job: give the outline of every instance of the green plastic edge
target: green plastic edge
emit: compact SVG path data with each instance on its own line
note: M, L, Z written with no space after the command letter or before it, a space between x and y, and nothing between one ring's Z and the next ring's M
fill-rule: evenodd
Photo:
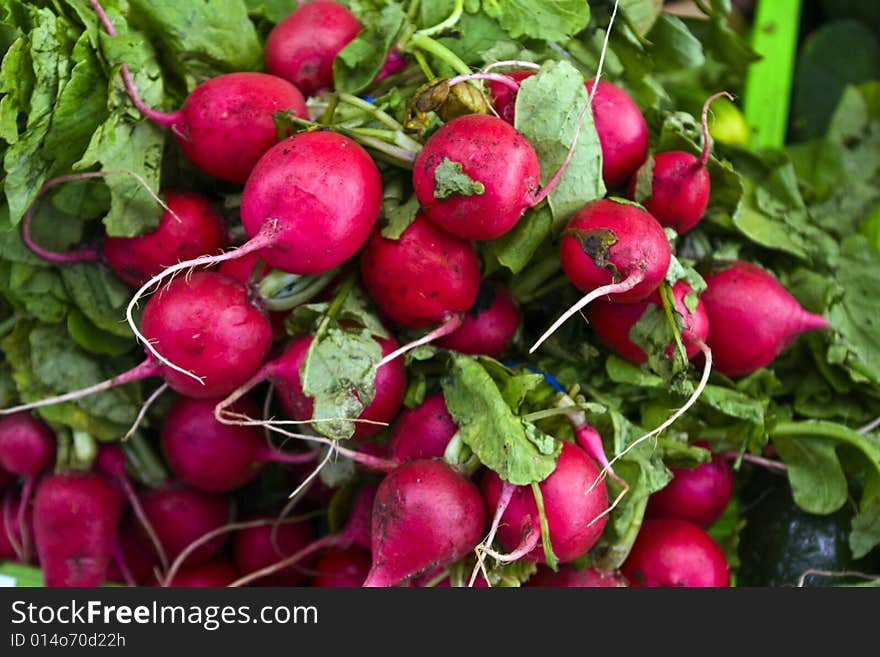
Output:
M777 148L783 146L786 140L792 84L794 73L802 0L758 0L751 36L751 46L763 58L750 66L744 86L744 114L752 132L752 148Z

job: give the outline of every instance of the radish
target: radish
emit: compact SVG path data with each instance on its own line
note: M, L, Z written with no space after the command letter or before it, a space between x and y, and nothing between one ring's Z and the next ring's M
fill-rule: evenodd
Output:
M624 185L645 160L647 156L649 141L647 125L641 111L629 95L617 85L600 78L597 85L594 79L589 79L584 83L590 96L594 123L601 147L603 180L609 189L614 189Z
M459 328L435 341L438 346L468 354L500 357L508 349L519 326L521 317L516 303L506 288L498 282L481 285L476 301L466 313Z
M5 488L13 484L16 480L16 476L6 470L0 464L0 489Z
M0 561L11 560L22 562L24 555L22 549L24 537L33 537L33 515L31 506L23 507L21 497L8 490L0 503ZM23 525L19 520L23 512L24 517ZM34 555L30 555L27 560L32 560ZM24 526L25 532L21 531Z
M193 397L219 397L230 392L247 380L257 371L268 353L272 339L272 328L264 311L253 304L245 287L233 279L215 272L196 272L189 276L175 279L161 293L150 298L143 312L142 329L136 332L150 353L145 361L128 371L87 388L34 402L0 410L1 415L57 403L71 401L127 383L158 375L164 378L169 387L182 394ZM174 364L156 349L165 350L183 366Z
M605 300L597 300L590 306L589 317L590 324L596 336L602 344L615 353L632 363L641 364L648 360L647 354L629 338L629 332L651 304L662 307L660 292L656 290L646 299L636 303L620 304ZM692 288L683 281L677 281L672 287L675 311L682 316L683 327L681 335L688 359L700 352L700 343L706 341L709 334L710 326L704 305L699 297L692 313L685 304L685 297L692 292ZM671 342L666 352L671 358L675 344Z
M259 526L251 527L237 532L233 542L234 559L238 571L243 574L252 573L300 551L311 543L314 533L307 522L292 522L274 525L269 523ZM270 577L258 579L250 583L261 586L296 586L305 582L308 576L305 571L311 566L309 559L300 564L291 566L275 573Z
M416 158L413 171L413 184L416 195L428 219L450 233L464 239L487 240L496 238L511 230L526 210L539 202L550 192L550 184L539 194L539 164L534 149L525 137L502 119L485 114L467 114L451 119L430 136ZM441 171L459 169L459 175L471 179L471 184L452 187L442 182Z
M98 587L105 582L115 546L121 510L120 498L103 476L89 472L70 471L65 473L49 475L41 480L34 497L33 520L36 546L46 587Z
M379 485L372 512L372 567L363 587L388 587L435 567L446 565L464 556L479 543L485 524L485 511L479 490L473 483L443 461L435 459L421 459L404 464L386 476Z
M266 462L301 463L315 459L316 453L289 453L271 448L259 427L232 425L218 422L213 412L219 400L179 397L165 416L160 435L161 447L165 460L177 479L189 486L207 492L226 492L242 487L254 478ZM246 399L240 401L234 410L256 416L260 413L255 403Z
M425 458L442 458L450 441L459 428L447 410L445 399L442 393L432 393L427 395L420 405L402 412L392 426L389 444L391 458L400 463Z
M371 565L371 556L368 550L358 547L351 547L343 549L329 550L320 555L313 567L313 574L310 581L312 587L361 587L369 572Z
M563 442L555 470L538 485L543 499L550 544L560 563L569 562L585 554L598 540L607 521L608 497L605 481L599 478L600 472L593 460L579 447L571 443ZM533 491L530 487L508 485L494 471L488 471L483 479L482 490L487 508L499 510L497 533L499 542L507 551L525 551L524 558L541 563L545 563L545 553L540 543L540 519ZM513 489L505 509L499 505L506 486Z
M547 587L568 588L591 587L627 587L628 583L619 573L604 571L594 567L584 568L579 570L570 565L566 564L559 567L558 571L554 571L547 566L539 565L537 570L527 581L524 586L529 587Z
M730 585L729 567L723 552L716 542L704 529L689 521L677 518L656 518L644 520L629 555L620 568L632 587L726 587Z
M567 319L594 300L606 296L618 303L629 303L645 299L658 287L666 275L671 259L671 252L668 241L662 227L645 209L628 202L600 199L589 203L573 215L569 221L560 243L560 257L563 269L574 285L587 294L564 313L530 348L531 354Z
M30 539L26 518L35 484L40 476L49 469L55 459L56 443L54 435L45 424L26 411L18 411L0 419L0 467L12 474L22 477L21 501L18 506L16 522L21 536L21 559L26 562L30 557Z
M337 54L356 37L361 27L356 17L342 4L326 0L315 0L302 4L273 28L266 39L265 56L267 71L292 83L307 95L313 95L324 89L331 88L333 83L333 61Z
M450 234L436 226L420 213L397 241L383 238L379 230L375 230L365 244L360 254L360 268L364 286L381 311L397 323L408 328L423 328L436 325L441 325L425 337L425 342L440 337L456 329L463 315L473 304L477 297L480 279L478 256L470 242Z
M273 116L278 111L291 111L301 118L309 117L302 93L291 83L273 75L251 72L238 72L217 76L201 84L190 93L180 110L172 113L157 112L148 107L138 95L127 64L123 63L120 71L128 94L134 104L147 118L173 131L183 152L198 168L212 176L234 183L244 183L259 158L279 140ZM115 29L97 0L89 0L109 36L116 36Z
M488 79L486 83L487 90L491 97L493 106L500 118L501 118L513 126L515 117L515 103L517 94L517 90L510 85L498 80ZM503 75L519 83L525 79L535 74L536 70L523 69L505 71Z
M154 529L169 559L173 560L195 540L211 531L228 523L230 518L230 508L229 499L222 495L203 492L177 484L169 484L161 488L148 491L141 494L141 503L149 523ZM208 561L217 553L224 543L224 537L219 536L190 552L186 565L193 566Z
M670 468L673 478L666 486L649 497L646 513L647 517L668 517L685 519L706 528L713 524L721 515L733 496L734 483L732 470L726 459L721 454L713 454L710 462L700 464L693 468ZM704 441L699 441L695 444L708 449L709 445Z
M730 378L743 376L771 363L785 347L789 346L802 332L827 328L830 324L825 317L806 311L772 274L753 264L739 260L720 262L714 272L705 278L707 288L701 296L711 327L709 344L714 355L716 369Z
M121 521L117 537L117 543L112 561L108 570L107 580L111 582L124 582L130 586L137 586L154 585L157 581L157 573L162 567L158 556L150 541L143 538L144 527L134 515L128 514Z
M224 558L217 558L211 561L201 564L180 569L168 586L173 587L207 587L214 588L225 587L239 576L237 569L230 561Z
M708 204L710 193L710 176L706 167L709 160L711 144L707 120L709 104L721 95L732 100L732 96L724 91L707 98L703 106L702 115L703 147L699 158L683 151L667 151L656 154L631 177L628 190L630 197L643 205L662 225L673 228L680 235L694 227L701 219ZM645 198L637 197L639 178L650 175L650 192ZM648 172L644 167L651 167Z

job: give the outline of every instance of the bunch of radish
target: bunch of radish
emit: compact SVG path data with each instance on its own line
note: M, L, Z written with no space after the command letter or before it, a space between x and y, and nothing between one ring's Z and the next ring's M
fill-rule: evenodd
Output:
M520 582L530 586L728 586L726 556L706 531L731 499L731 474L723 458L691 470L673 469L672 483L651 497L639 535L611 568L599 562L602 540L610 515L630 485L612 468L627 452L589 422L581 404L562 391L536 413L542 420L564 414L572 426L548 425L541 454L554 460L541 479L526 483L487 465L477 444L468 444L441 388L437 364L461 353L496 371L506 359L540 357L539 346L584 308L596 346L639 367L651 359L630 332L653 306L672 316L677 332L662 357L702 360L703 374L684 404L625 450L665 431L699 400L712 372L737 379L769 364L804 331L826 328L827 319L804 309L769 271L744 260L716 261L700 290L674 277L670 232L680 237L700 223L711 200L709 109L714 94L703 105L701 154L673 151L650 153L649 129L642 112L624 88L598 76L582 81L588 96L567 157L555 171L541 170L537 146L514 126L517 91L540 67L512 61L503 72L464 74L448 82L478 88L488 108L436 121L408 160L407 181L418 209L395 237L384 224L388 169L369 130L330 129L309 115L333 89L334 59L363 29L353 14L342 3L320 0L300 4L267 35L264 72L230 72L198 83L177 112L161 112L143 103L127 65L119 67L126 93L143 118L170 130L189 164L239 194L235 224L205 195L169 186L152 196L163 212L156 228L135 237L102 237L98 245L60 253L41 247L32 233L32 206L23 220L22 239L32 252L53 264L97 261L134 289L124 316L145 354L136 367L90 387L14 404L0 411L0 486L4 486L0 557L38 562L49 586L98 586L109 580L144 586L441 586L465 567L470 586L495 585L509 563L535 566ZM519 229L528 213L543 208L562 180L588 114L601 147L600 175L610 194L582 205L547 242L569 288L584 295L564 312L548 306L540 320L560 316L527 350L522 343L526 302L517 296L517 279L488 268L486 251ZM105 444L85 467L60 458L63 441L30 412L154 377L162 379L149 403L169 389L153 452L167 472L161 481L132 480L131 452ZM351 418L317 418L313 367L339 374L314 355L325 338L356 334L371 355L366 390L343 375L334 383L360 406ZM317 478L333 459L350 460L356 491L344 520L327 518L328 501L353 492ZM293 497L238 508L270 478L288 483ZM263 294L278 279L306 290L283 309ZM103 171L62 175L42 184L41 195L62 184L127 172ZM378 80L406 69L410 61L392 49ZM437 181L455 166L470 187L450 189ZM117 33L97 0L89 1L108 38ZM350 305L355 289L374 321L361 321ZM350 422L349 435L329 437L325 422ZM516 415L518 390L503 389L504 401Z

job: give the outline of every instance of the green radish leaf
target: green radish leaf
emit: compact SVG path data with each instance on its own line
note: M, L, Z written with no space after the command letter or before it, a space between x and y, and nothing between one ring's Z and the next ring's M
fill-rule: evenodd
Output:
M653 171L655 164L655 160L653 156L649 156L645 162L638 170L636 174L636 185L633 200L640 204L651 197L653 193Z
M368 329L345 329L330 327L321 338L312 341L300 371L303 393L313 399L313 417L315 430L332 439L346 439L351 437L356 428L356 423L350 420L357 418L375 396L375 369L382 356L382 350Z
M651 52L657 71L680 71L684 69L701 67L706 62L702 44L691 32L682 20L669 14L661 13L647 35L647 39L652 43Z
M343 303L336 316L336 321L348 321L368 329L373 336L381 338L387 338L389 333L377 315L373 303L360 288L354 288L347 293ZM330 306L328 302L299 305L286 317L286 327L290 335L313 332L324 318Z
M81 347L90 353L116 356L124 354L132 349L133 340L124 338L102 330L95 326L82 312L75 308L70 310L67 316L66 326L71 338Z
M406 229L411 225L420 209L420 205L416 196L412 195L406 202L387 209L383 208L383 215L386 222L385 226L381 231L382 236L387 239L398 240Z
M372 82L382 69L389 51L405 22L405 12L399 4L391 3L383 9L376 20L366 24L359 34L338 53L333 62L333 76L335 90L355 94L360 92Z
M795 503L804 510L810 513L825 515L834 512L845 504L848 492L847 481L836 453L837 444L833 441L813 438L801 439L790 437L774 437L772 441L787 468L787 474Z
M494 471L504 480L516 485L526 485L544 480L553 470L562 445L549 437L545 437L540 429L516 416L506 402L498 386L483 366L474 358L458 353L452 353L449 374L442 382L447 408L459 427L459 437L476 455L482 463Z
M523 80L516 98L514 126L527 138L537 154L540 167L542 185L546 185L559 169L567 157L575 136L577 122L588 101L583 75L566 60L547 62L538 73ZM549 195L549 204L553 214L555 231L560 231L572 214L590 201L603 197L606 192L601 173L601 149L591 114L588 110L584 116L576 146L566 169L554 190Z
M646 35L661 14L663 7L663 0L621 0L619 5L620 9L625 15L633 27L642 36Z
M553 216L549 206L542 205L528 210L524 215L510 231L488 243L488 250L500 264L508 269L514 274L520 273L529 263L538 250L551 234L553 226Z
M482 0L482 7L486 15L496 19L504 30L514 39L525 37L550 41L566 39L583 30L590 21L590 8L588 3L576 0Z
M863 557L880 544L880 494L875 490L872 494L864 493L859 510L852 520L852 529L849 539L849 544L855 558Z
M72 301L87 318L102 331L125 338L134 338L127 322L123 321L125 310L132 294L129 288L104 267L93 263L72 263L60 269L63 281Z
M485 191L485 187L481 182L474 180L464 173L462 164L443 156L442 162L434 169L434 195L436 199L441 200L454 196L465 196L482 195Z

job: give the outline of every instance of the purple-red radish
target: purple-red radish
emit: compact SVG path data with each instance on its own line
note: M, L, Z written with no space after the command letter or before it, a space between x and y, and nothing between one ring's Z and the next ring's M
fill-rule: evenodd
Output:
M201 170L215 177L234 183L244 183L258 160L279 139L273 116L278 111L293 111L298 117L308 118L308 113L302 93L296 86L281 78L269 74L253 72L238 72L221 75L206 81L191 92L179 111L169 113L159 112L147 107L136 91L127 63L122 63L121 70L126 89L134 105L149 119L172 130L184 154ZM97 0L89 0L109 36L116 36L115 29Z
M372 567L363 585L367 587L388 587L433 568L446 565L468 554L479 542L485 527L486 515L479 489L469 480L443 461L436 459L424 459L407 463L388 474L379 485L372 512Z
M589 321L594 333L601 343L613 352L632 363L641 364L648 360L647 354L629 338L630 330L639 320L650 305L663 306L659 291L655 290L648 298L638 302L623 304L600 299L593 302L589 310ZM710 331L709 319L702 301L699 297L692 313L685 303L685 297L692 292L692 288L684 281L677 281L672 287L675 311L682 316L683 327L681 335L688 359L700 352L700 342L706 342ZM670 342L666 352L670 357L673 353L674 343Z
M508 291L501 283L495 282L481 285L476 301L466 313L460 326L455 331L435 341L438 346L468 354L499 357L508 349L520 323L521 315L516 303Z
M209 532L225 525L230 521L230 499L223 495L204 492L180 485L169 484L162 488L146 491L141 494L141 502L146 516L164 548L169 559L173 561L191 543ZM217 536L189 553L185 566L191 566L208 561L219 551L225 541L225 536Z
M16 476L12 473L9 472L0 465L0 490L10 485L16 481Z
M615 189L624 185L645 160L647 156L649 141L647 125L641 111L629 95L623 89L612 83L600 78L591 99L593 118L602 153L602 173L604 182L609 189ZM592 92L595 80L591 78L584 83L589 94Z
M368 550L358 547L350 547L342 549L328 550L319 556L312 569L313 573L310 582L311 586L324 588L333 587L361 587L367 576L371 567L371 555Z
M234 564L224 558L217 558L208 562L180 569L172 580L168 583L169 587L177 588L181 587L196 588L214 588L225 587L239 577L239 573Z
M602 587L627 587L628 584L623 576L617 572L604 571L594 567L584 568L579 570L569 564L563 564L556 572L544 565L539 565L536 571L526 582L523 586L532 587L555 587L559 588Z
M55 459L56 443L54 435L46 425L27 411L19 411L0 418L0 465L6 471L22 478L21 502L18 506L17 524L22 538L20 546L22 551L21 558L26 562L30 557L31 538L27 530L26 516L37 479L50 468Z
M497 238L512 229L526 210L539 202L540 173L537 155L528 140L503 119L483 114L467 114L455 118L446 123L430 136L414 162L413 184L416 195L428 219L444 230L463 239L486 240ZM465 193L450 190L439 178L438 167L455 168L473 181L472 189Z
M551 547L560 563L569 562L583 555L596 543L607 521L608 495L604 480L599 480L600 470L581 447L562 441L562 448L555 468L551 474L538 484L542 496ZM539 527L540 519L533 491L529 486L516 486L497 529L498 540L507 551L514 551L519 547L526 533ZM483 480L482 488L487 507L491 509L498 507L504 482L494 471L488 471ZM546 562L543 547L539 543L528 552L525 558L540 563Z
M398 240L385 239L377 228L368 239L360 253L360 266L362 281L368 293L383 313L402 326L414 329L439 326L422 338L410 344L408 348L442 337L458 327L464 314L473 304L477 297L480 281L479 260L472 244L439 228L420 213Z
M447 410L445 399L442 393L432 393L427 395L421 404L413 408L402 411L392 426L389 444L390 457L399 463L426 458L442 458L450 441L459 428Z
M233 541L234 561L239 572L243 574L252 573L299 552L313 541L313 531L307 521L282 523L275 525L270 523L241 530L237 532ZM271 576L253 581L250 585L265 586L295 586L303 584L308 578L307 571L311 564L310 560L305 559L300 563L277 572Z
M604 469L619 483L626 486L625 481L616 476L605 453L604 447L601 436L594 426L586 420L581 412L577 417L568 416L572 422L572 427L574 431L576 443L583 449L586 454L600 465Z
M111 564L108 570L107 580L111 582L124 582L130 585L140 586L153 585L157 583L157 573L162 567L158 556L150 541L144 538L142 526L133 514L127 514L121 521L117 537L117 544Z
M33 537L33 512L30 506L25 507L23 512L25 532L23 534L20 519L22 515L22 502L21 497L8 490L0 502L0 562L7 560L21 561L25 558L22 549L24 536ZM33 561L34 554L30 554L28 560Z
M342 4L326 0L314 0L302 4L273 28L267 38L265 48L266 69L269 73L285 79L294 84L306 95L313 95L324 89L333 87L333 62L337 54L356 37L361 27L356 17Z
M215 417L214 410L219 400L179 397L167 412L160 433L160 444L165 461L178 480L191 487L208 492L227 492L241 487L253 479L260 471L264 463L272 461L298 463L314 460L316 453L286 453L271 447L259 427L220 423ZM244 413L252 417L259 417L260 409L251 399L241 399L231 410Z
M729 566L722 550L711 536L701 527L689 521L677 518L650 518L644 520L629 555L620 568L632 587L728 587L730 583Z
M102 475L89 472L70 471L65 473L49 475L41 479L34 498L33 517L35 540L45 587L99 587L105 582L115 547L121 511L120 498Z
M495 80L486 80L487 90L491 97L493 106L500 118L513 125L515 117L515 104L517 92L511 85ZM538 71L525 69L512 70L504 71L503 75L513 80L518 83L535 74Z
M701 219L708 204L710 193L710 176L706 167L710 156L710 139L707 118L710 103L721 95L733 100L732 96L724 91L707 98L703 107L702 114L703 148L699 157L683 151L667 151L655 154L630 179L628 190L629 197L641 203L662 225L675 229L678 234L683 234L695 226ZM639 178L648 174L651 182L650 194L643 198L637 198ZM642 171L646 167L651 167L650 171Z
M673 478L664 488L652 494L649 498L645 514L649 517L668 517L685 519L706 528L713 524L721 515L733 496L734 483L732 470L726 459L718 454L713 454L711 461L700 464L693 468L670 467ZM708 448L708 443L699 440L696 445Z
M587 294L565 312L530 348L531 354L571 316L598 298L607 297L617 303L629 303L642 300L655 291L666 275L671 259L671 250L662 226L643 208L634 204L606 199L600 199L589 203L575 213L569 221L560 243L560 259L564 271L573 284Z
M806 311L772 274L754 264L739 260L718 263L712 273L704 278L708 287L701 295L711 328L708 344L712 350L716 370L730 377L741 377L769 364L804 331L825 329L830 325L825 317Z

